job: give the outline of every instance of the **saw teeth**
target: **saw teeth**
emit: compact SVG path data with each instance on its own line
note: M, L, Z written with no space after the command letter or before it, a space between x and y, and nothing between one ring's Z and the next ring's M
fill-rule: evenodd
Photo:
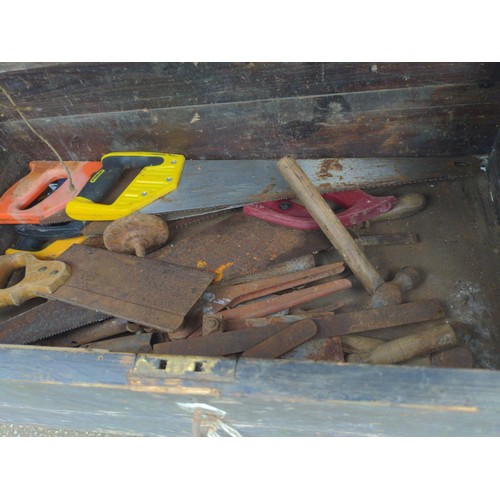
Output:
M73 328L68 329L60 331L41 337L37 340L32 341L25 345L35 345L39 342L65 333L71 332L80 328L105 321L111 317L108 317L101 320L96 320L83 323Z

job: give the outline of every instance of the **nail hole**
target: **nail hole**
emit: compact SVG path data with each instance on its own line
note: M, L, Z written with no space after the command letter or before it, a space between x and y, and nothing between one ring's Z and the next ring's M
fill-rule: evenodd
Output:
M196 372L200 372L204 371L203 362L195 362L194 371Z
M160 360L159 363L158 368L164 370L166 369L167 365L167 360Z
M39 272L43 272L47 270L47 267L45 266L42 267L38 269Z

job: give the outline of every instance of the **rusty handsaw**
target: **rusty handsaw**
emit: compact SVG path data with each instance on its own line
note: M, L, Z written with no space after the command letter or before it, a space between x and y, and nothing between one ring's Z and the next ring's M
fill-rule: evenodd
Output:
M115 167L113 162L104 174L98 171L81 192L86 194L88 185L106 184L104 189L93 190L89 199L82 195L68 202L66 209L67 218L89 221L112 220L136 212L155 214L165 214L165 220L174 220L199 214L215 212L261 202L294 198L293 193L278 171L275 160L187 160L181 155L169 155L161 153L172 165L179 179L178 185L166 195L161 194L167 185L174 181L173 174L157 175L150 182L142 169L135 169L136 173L129 185L118 184L118 167L123 171L127 153L112 153L114 162L121 155L121 163ZM485 159L478 156L455 158L349 158L303 159L298 162L311 180L323 193L354 190L457 178L477 174ZM147 153L128 153L130 157ZM134 170L125 168L130 176ZM94 195L98 190L100 200ZM149 203L144 203L146 197Z
M172 331L178 328L191 308L200 298L214 277L213 273L199 269L186 267L161 261L114 253L106 250L78 245L73 245L55 261L42 261L27 253L20 253L0 257L0 283L5 283L11 271L25 267L25 277L13 286L0 290L0 307L17 306L34 298L42 297L63 302L106 315L125 319L135 323L156 328L162 331Z

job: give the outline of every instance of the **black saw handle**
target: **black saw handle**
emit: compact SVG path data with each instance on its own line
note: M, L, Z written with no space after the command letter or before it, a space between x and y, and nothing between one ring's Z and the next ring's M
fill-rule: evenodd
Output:
M78 195L80 197L95 202L101 201L104 197L113 187L126 169L141 169L148 166L155 166L163 163L163 158L157 156L141 155L121 155L119 156L110 156L102 158L102 168L92 176Z

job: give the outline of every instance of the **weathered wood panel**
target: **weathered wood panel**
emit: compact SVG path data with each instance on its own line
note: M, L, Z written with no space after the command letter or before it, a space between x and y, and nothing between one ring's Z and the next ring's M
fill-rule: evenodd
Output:
M78 160L95 160L108 151L119 150L163 150L184 154L189 158L276 158L286 154L295 154L302 157L397 156L446 156L489 153L500 122L500 86L489 90L450 86L413 89L402 89L312 97L277 99L210 105L191 106L33 119L31 124L48 139L64 158ZM38 159L50 159L54 154L32 133L22 120L4 122L0 127L0 143L4 151L17 152Z
M468 83L480 88L489 88L498 84L500 77L500 64L491 63L165 63L60 63L38 68L29 66L26 70L0 74L0 82L9 92L29 118L158 108L247 101L287 97L294 97L384 89ZM7 119L17 118L10 109L4 96L0 95L0 117Z
M98 361L99 353L48 350L2 347L0 351L0 421L19 424L34 424L78 430L103 430L135 435L191 436L192 409L188 405L207 404L226 413L224 421L246 436L500 436L500 373L495 371L390 367L290 361L224 360L224 365L233 363L234 371L218 380L211 371L170 375L162 373L162 369L144 376L140 385L141 374L136 371L141 356L132 367L130 355L104 354L106 360ZM70 372L65 374L61 367L66 367ZM135 371L135 382L130 380Z
M490 189L491 197L495 205L497 219L497 223L500 223L500 131L497 136L488 160L488 177L490 184Z

